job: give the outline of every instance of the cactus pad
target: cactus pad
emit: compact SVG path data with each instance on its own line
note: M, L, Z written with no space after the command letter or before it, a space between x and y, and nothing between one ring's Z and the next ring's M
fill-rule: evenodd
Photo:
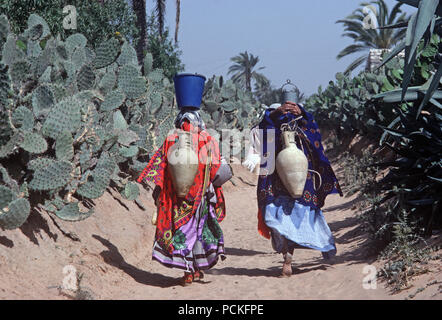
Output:
M138 198L140 191L139 193L139 188L137 184L133 182L128 182L125 186L125 187L122 193L121 193L123 197L127 199L132 201Z
M52 81L52 75L56 73L54 72L53 74L53 71L52 66L48 66L41 76L40 75L39 81L40 83L44 83L44 82L48 83ZM55 78L55 75L54 76Z
M113 63L117 58L120 52L120 45L119 40L115 38L112 38L100 44L96 49L96 56L93 62L94 68L99 69L107 66Z
M29 17L27 22L28 26L27 33L28 33L32 40L36 40L40 38L44 38L50 34L50 29L48 25L44 19L38 15L36 14L31 14Z
M150 95L151 103L151 107L154 112L158 110L161 106L163 101L163 97L162 97L161 93L155 91Z
M118 142L121 144L125 146L128 146L133 143L139 140L139 138L137 134L133 131L131 130L127 130L122 132L118 135Z
M56 160L42 158L46 161L41 161L36 165L32 167L38 167L38 170L34 171L32 180L29 184L29 188L32 190L42 191L47 190L53 190L64 186L68 183L71 178L72 164L66 161Z
M117 78L115 72L108 71L108 72L104 74L99 83L99 86L105 94L111 91L114 87L116 83Z
M148 52L145 57L143 62L144 64L144 75L146 76L151 72L153 65L153 58L152 54Z
M4 15L0 15L0 50L5 42L10 31L10 28L8 20L6 16Z
M126 130L128 127L128 125L125 119L120 110L118 110L113 113L113 125L114 129L121 130Z
M42 157L41 158L37 158L33 160L31 160L28 164L28 169L31 170L36 171L44 169L47 166L53 161L53 159Z
M5 186L1 185L0 186L0 210L7 206L8 206L9 203L16 199L16 196L12 190Z
M42 133L46 136L56 139L60 133L64 132L62 131L74 132L80 128L81 124L81 115L80 111L81 103L77 98L68 97L55 105L52 109L45 121L42 128Z
M138 65L138 62L136 52L134 48L126 41L125 41L122 46L120 55L117 60L117 62L120 66L125 65Z
M136 160L132 160L133 164L131 166L130 164L131 171L132 169L135 173L137 175L141 174L144 169L147 165L147 163L144 163Z
M118 87L126 94L127 98L132 99L136 99L140 97L146 90L146 83L145 78L140 76L139 70L133 65L125 65L120 69L118 77Z
M47 150L48 146L46 141L40 134L31 132L25 132L23 141L19 145L26 151L30 153L36 154L40 154L45 152Z
M75 48L81 47L85 47L87 42L87 40L85 36L81 34L77 33L70 36L66 39L65 44L67 51L70 57L73 53Z
M77 192L80 196L91 199L96 199L102 196L109 185L110 181L110 176L108 171L102 168L97 168L99 169L95 169L89 177L87 181L78 188Z
M209 114L211 114L219 110L219 106L215 101L211 101L209 100L204 102L205 108Z
M34 26L27 30L27 34L30 39L34 41L39 39L42 36L43 32L43 25L39 24L34 25Z
M162 81L164 77L162 69L154 69L153 71L149 73L147 77L148 77L149 80L155 83L158 83Z
M29 197L29 191L27 182L24 182L19 188L19 193L21 193L25 196L23 197Z
M124 157L127 158L131 158L137 155L139 150L137 146L132 146L128 147L122 146L119 151L119 154Z
M80 148L79 159L80 165L82 169L82 171L85 171L89 168L91 159L92 159L92 153L90 149L88 148L86 143L83 143Z
M78 47L76 48L75 48L72 54L71 60L76 70L77 70L87 63L88 60L86 55L86 51L84 47Z
M7 105L8 95L9 97L9 92L11 88L10 83L10 79L8 71L8 67L1 63L0 64L0 105L5 106Z
M91 89L94 85L95 81L95 74L92 68L88 65L83 65L79 71L77 75L77 86L79 91L87 90Z
M10 230L18 228L23 225L26 221L30 213L30 204L28 200L24 198L20 198L11 202L8 206L4 208L0 208L0 225L3 229Z
M93 209L91 209L87 212L84 213L80 211L79 204L78 202L74 202L66 205L61 209L56 211L55 213L57 217L63 220L67 221L71 221L71 222L84 220L92 215L93 211Z
M2 54L3 58L3 62L7 65L11 65L16 62L24 59L25 55L23 51L17 48L16 43L16 38L11 34L9 34L5 43L3 46Z
M55 101L54 94L50 87L46 85L38 86L33 92L32 97L32 103L34 115L38 118L47 115L49 112L49 110L53 105Z
M15 62L11 67L10 69L10 73L12 81L17 82L19 82L24 80L29 76L30 66L30 65L26 60L22 60L22 61Z
M12 179L9 175L8 171L0 164L0 181L1 181L9 187L10 187L13 192L18 193L20 192L20 188L16 180Z
M59 45L56 47L56 51L58 55L61 59L66 60L70 57L68 57L68 52L65 45L63 44L64 45Z
M63 132L57 137L55 146L55 150L57 159L62 160L71 161L74 156L73 139L71 133L67 131Z
M224 111L229 113L234 111L237 110L237 104L231 101L226 101L222 103L221 102L221 106L224 110Z
M232 85L227 85L227 84L221 88L221 94L222 98L226 99L226 100L234 98L236 96L236 92L235 87L231 84Z
M23 137L21 133L17 133L13 135L12 135L5 145L1 146L0 147L0 159L5 158L14 153L14 152L19 144L23 141Z
M110 93L106 95L105 100L101 105L100 108L101 111L111 111L120 107L123 103L125 99L125 94L119 89L117 89L110 92Z

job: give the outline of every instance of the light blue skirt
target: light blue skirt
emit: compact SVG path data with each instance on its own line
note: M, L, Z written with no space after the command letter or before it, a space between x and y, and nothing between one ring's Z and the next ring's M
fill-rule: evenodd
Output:
M265 211L265 222L272 232L272 243L274 250L280 253L284 251L288 248L289 250L301 247L313 249L321 251L325 259L336 255L336 248L334 238L322 212L319 208L315 210L307 206L302 205L292 198L285 196L278 196L274 202L266 206Z

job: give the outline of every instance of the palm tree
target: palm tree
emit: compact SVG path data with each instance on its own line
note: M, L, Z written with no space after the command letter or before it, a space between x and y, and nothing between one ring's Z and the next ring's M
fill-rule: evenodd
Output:
M132 5L134 12L137 17L136 21L136 25L139 30L139 38L136 45L136 49L138 61L141 66L144 58L144 52L147 48L147 29L146 6L146 0L133 0Z
M180 0L176 0L176 17L175 34L175 43L179 42L178 41L178 36L180 20Z
M157 0L156 3L155 11L158 25L159 34L161 38L162 38L164 30L165 15L166 7L166 0Z
M386 29L381 27L397 24L405 23L410 19L401 9L402 3L396 4L390 12L388 7L384 0L377 0L369 3L362 3L360 8L357 9L345 19L339 20L335 23L343 23L345 31L341 36L353 39L355 43L345 48L338 54L337 59L359 52L364 52L364 55L358 58L349 65L344 73L350 73L368 59L369 49L382 49L386 50L390 49L405 37L406 29ZM377 10L371 14L376 20L370 22L374 22L375 28L371 27L367 24L369 16L368 17L367 8L376 9L377 4Z
M236 56L231 58L231 61L235 63L228 69L228 74L233 74L231 78L234 82L238 84L244 88L251 93L251 85L252 79L256 81L262 81L263 75L254 70L259 61L259 57L252 54L249 55L247 51L246 51ZM260 67L256 70L261 70L265 67Z

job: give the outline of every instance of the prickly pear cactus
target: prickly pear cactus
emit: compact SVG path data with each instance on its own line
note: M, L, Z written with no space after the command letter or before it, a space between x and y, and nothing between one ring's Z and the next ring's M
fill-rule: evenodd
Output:
M83 200L100 198L109 186L116 187L126 200L136 200L141 192L133 177L141 172L150 156L161 146L170 130L174 128L174 120L178 112L175 101L173 84L168 81L161 69L154 69L152 55L147 52L142 66L138 65L137 53L127 40L113 36L95 47L81 34L73 34L64 40L52 36L46 23L41 17L34 14L29 17L27 30L19 35L12 34L6 16L0 16L0 159L3 165L0 169L0 227L6 229L17 228L25 222L31 209L28 198L37 193L44 198L38 205L63 220L80 221L90 216L94 210L83 211ZM202 116L209 128L233 127L243 128L246 122L237 120L243 115L251 119L256 115L256 106L250 96L239 90L233 83L215 77L207 82L203 103ZM13 172L20 172L19 176L10 176L8 163L16 162Z
M245 129L255 122L258 118L260 113L260 104L254 101L251 94L242 90L231 80L226 81L221 77L214 77L209 79L205 87L202 106L202 115L208 127L214 129L236 129L241 130Z
M17 228L21 226L27 219L30 213L30 205L28 200L24 198L19 198L12 190L5 186L0 185L0 228L8 230Z

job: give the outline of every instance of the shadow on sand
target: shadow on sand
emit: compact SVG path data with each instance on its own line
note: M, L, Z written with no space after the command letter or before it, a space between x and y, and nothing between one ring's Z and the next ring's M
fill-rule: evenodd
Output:
M36 208L33 208L30 213L29 217L23 225L19 228L26 237L32 242L38 246L39 242L36 235L44 231L52 240L56 241L59 236L51 231L47 220L43 216L41 211Z
M141 284L163 288L173 287L178 285L178 280L174 278L155 273L153 273L141 270L132 265L131 265L126 262L116 246L109 241L97 235L93 235L93 237L109 249L100 253L101 256L106 263L119 269L123 271L130 276L136 281Z
M364 198L363 195L359 195L355 198L347 201L341 204L324 208L323 210L322 208L323 213L331 212L337 210L346 210L351 209L354 207Z
M262 252L253 250L227 247L225 248L226 254L226 255L241 256L253 256L257 255L268 254L267 252Z
M270 277L275 278L281 276L282 266L282 262L280 265L272 267L266 269L250 268L225 267L225 268L209 270L205 273L213 275L224 275L237 276L260 277ZM295 265L297 264L292 265L293 275L296 275L311 272L317 270L327 270L329 266L321 264L315 263L310 264Z
M12 248L14 245L13 241L8 238L4 236L0 236L0 245L2 245L9 248Z

